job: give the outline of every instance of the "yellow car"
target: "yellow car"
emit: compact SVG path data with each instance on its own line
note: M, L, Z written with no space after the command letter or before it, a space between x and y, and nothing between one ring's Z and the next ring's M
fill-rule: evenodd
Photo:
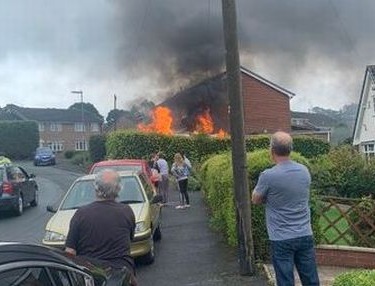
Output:
M161 207L159 203L161 202L160 196L156 195L154 188L145 174L141 172L136 173L127 171L125 172L119 172L121 179L122 188L117 199L120 203L129 204L135 214L136 224L135 236L131 246L131 255L135 258L141 257L145 263L152 263L155 257L154 246L154 241L161 239ZM68 233L71 218L79 207L89 204L95 200L94 181L95 175L87 175L77 179L71 186L57 209L57 210L48 205L47 210L55 213L48 222L45 228L45 235L42 242L44 245L59 248L64 248L66 237Z

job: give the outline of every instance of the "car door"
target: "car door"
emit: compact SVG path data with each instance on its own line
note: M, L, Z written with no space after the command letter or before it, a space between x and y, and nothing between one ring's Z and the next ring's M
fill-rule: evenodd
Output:
M141 175L140 173L140 179L147 196L148 200L150 203L151 215L152 223L154 227L158 226L160 217L160 207L159 205L155 203L151 203L153 198L156 194L154 190L154 188L152 184L146 175L142 173Z
M27 196L27 200L26 203L30 203L31 202L35 199L35 195L36 189L35 182L29 175L22 167L18 167L20 174L20 176L25 179L23 179L22 188L25 197L26 196Z

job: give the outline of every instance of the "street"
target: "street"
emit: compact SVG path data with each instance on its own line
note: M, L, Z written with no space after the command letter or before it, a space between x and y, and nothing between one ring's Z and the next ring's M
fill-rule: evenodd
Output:
M167 286L184 285L252 285L257 286L266 285L262 278L242 277L238 275L238 265L235 250L228 247L218 235L210 230L201 193L190 193L192 206L189 210L177 210L172 207L163 208L163 217L162 240L156 244L156 259L152 265L142 265L137 263L137 274L140 286L163 285ZM56 166L34 167L31 162L23 162L19 165L24 167L27 172L35 174L39 187L39 205L34 208L26 208L23 215L18 217L3 213L0 216L0 241L15 241L33 243L40 243L44 233L45 224L52 215L46 211L46 205L58 203L71 184L82 173L69 171L67 167ZM177 192L171 191L172 201L177 201L178 197Z

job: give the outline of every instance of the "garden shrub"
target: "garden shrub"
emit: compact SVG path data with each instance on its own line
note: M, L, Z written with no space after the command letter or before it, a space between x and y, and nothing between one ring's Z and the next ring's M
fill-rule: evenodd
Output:
M353 245L358 246L375 248L375 234L373 231L373 227L371 227L375 225L375 200L368 197L362 199L362 200L353 211L349 215L351 222L356 226L357 230L351 224L351 229L350 233L353 241ZM368 242L362 240L360 234L363 236L367 238ZM358 235L358 230L360 233Z
M31 158L36 149L39 145L39 135L38 124L34 121L0 121L0 151L4 152L6 156L13 160L18 159L27 159Z
M64 156L66 159L70 159L74 156L75 152L74 150L68 150L64 152Z
M224 233L229 244L233 246L237 245L236 220L233 189L233 178L230 152L225 154L217 155L212 157L202 164L201 170L202 186L205 199L209 207L214 227L218 229ZM253 231L255 255L257 259L263 260L268 258L269 252L268 237L266 227L264 206L252 205L252 227ZM247 154L247 158L250 196L261 172L273 165L268 150L258 150ZM312 221L315 239L319 240L321 236L319 225L319 217L316 209L318 205L316 196L312 196L311 206L312 208ZM292 159L308 166L308 162L306 158L297 153L292 152Z
M106 136L104 135L95 135L90 137L89 142L89 151L92 162L98 162L104 160L106 156Z
M201 183L199 179L198 178L194 176L190 176L188 180L188 191L193 192L200 191L201 187Z
M91 163L90 156L89 152L85 151L76 151L74 155L71 160L72 163L79 166L85 167L89 165Z
M313 186L321 193L327 195L332 195L346 197L359 198L369 194L375 194L375 161L371 159L368 163L364 157L361 154L350 146L346 145L332 149L329 153L311 161L311 168L313 180Z
M333 285L334 286L371 286L375 285L375 270L356 270L354 271L348 272L341 274L335 278Z

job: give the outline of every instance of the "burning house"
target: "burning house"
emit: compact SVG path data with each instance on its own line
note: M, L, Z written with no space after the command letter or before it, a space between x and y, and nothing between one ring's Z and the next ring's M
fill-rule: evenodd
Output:
M137 125L141 131L154 131L166 134L181 133L202 133L223 136L227 133L230 133L229 116L230 108L226 85L226 73L221 73L194 86L181 91L163 101L160 105L153 110L150 123ZM280 130L291 132L291 114L289 101L295 95L289 91L242 67L241 69L242 83L242 90L244 109L245 135L271 133Z

